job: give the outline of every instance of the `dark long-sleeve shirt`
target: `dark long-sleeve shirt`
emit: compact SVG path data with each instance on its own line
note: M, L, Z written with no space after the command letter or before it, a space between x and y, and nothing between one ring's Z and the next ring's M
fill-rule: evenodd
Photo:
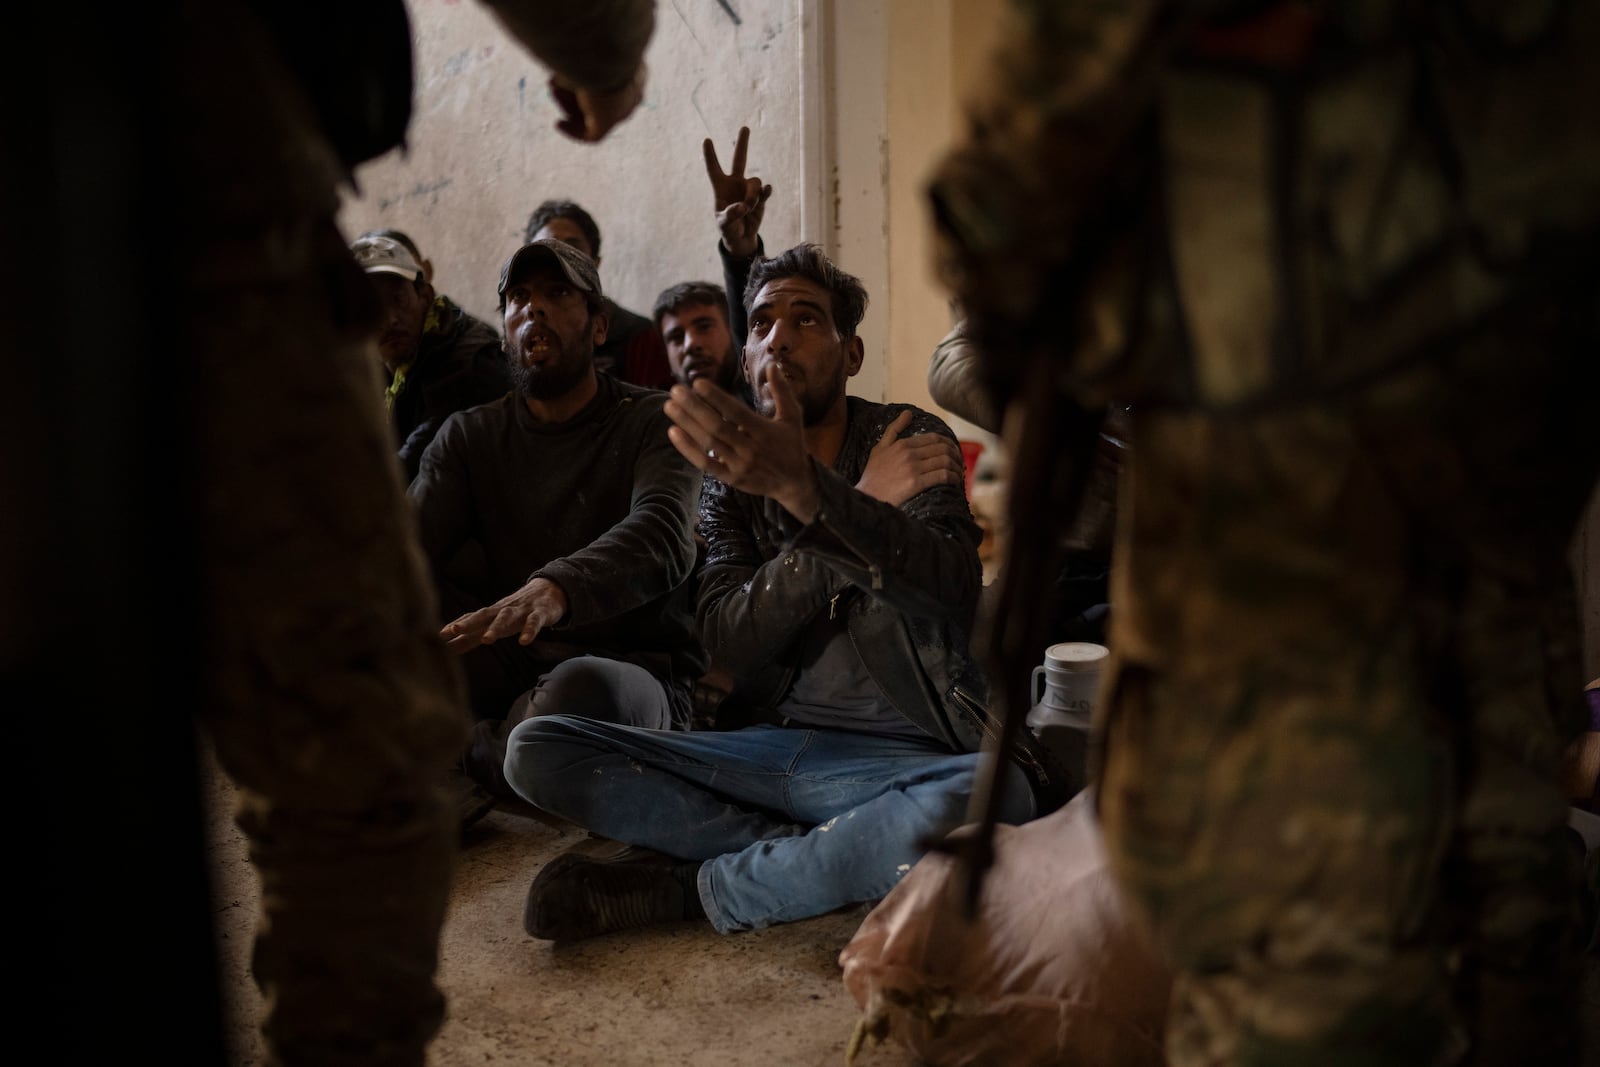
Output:
M702 476L668 442L664 393L643 389L600 374L596 398L572 419L555 425L537 422L515 394L450 417L426 452L409 492L417 513L422 544L437 572L470 544L481 553L481 572L473 592L487 605L541 575L560 585L568 600L568 618L539 638L626 660L669 658L674 676L690 679L705 668L694 626L689 580L695 557L692 523Z

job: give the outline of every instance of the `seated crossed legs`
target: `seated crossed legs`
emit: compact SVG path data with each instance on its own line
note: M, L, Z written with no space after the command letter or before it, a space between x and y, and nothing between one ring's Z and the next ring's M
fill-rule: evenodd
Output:
M950 751L932 739L768 724L718 732L657 732L563 715L527 721L513 731L507 762L517 791L538 806L605 837L663 854L653 862L606 862L569 852L548 864L528 897L524 926L535 937L563 942L649 922L706 917L720 934L806 918L886 895L925 852L925 842L941 837L964 821L979 754ZM1011 765L1004 821L1019 824L1032 816L1035 806L1029 782Z
M981 675L968 658L967 637L979 590L978 532L967 507L953 434L935 416L905 405L883 405L845 396L846 380L860 368L864 289L814 248L804 245L754 265L743 295L750 323L743 359L756 410L704 379L674 388L666 408L675 449L708 475L701 499L701 528L708 549L699 589L699 628L708 653L734 678L733 700L754 722L738 730L671 734L562 716L528 720L512 730L504 769L510 785L530 802L596 833L656 852L603 861L568 854L550 863L531 886L524 920L533 936L566 941L648 923L704 916L722 933L798 919L883 896L935 840L965 819L982 734ZM1005 767L1007 821L1021 822L1059 800L1031 750L1017 750ZM921 461L892 445L934 437ZM892 454L905 478L876 479Z
M409 491L439 591L447 646L461 656L476 724L463 767L480 789L462 789L460 813L464 823L484 814L498 797L512 797L500 772L507 728L523 717L560 711L655 728L687 728L693 681L704 669L690 604L690 580L696 554L691 522L702 478L666 441L665 394L595 373L594 348L605 336L607 321L595 264L584 252L558 240L538 240L520 248L503 266L498 289L513 389L506 397L450 416L427 449Z

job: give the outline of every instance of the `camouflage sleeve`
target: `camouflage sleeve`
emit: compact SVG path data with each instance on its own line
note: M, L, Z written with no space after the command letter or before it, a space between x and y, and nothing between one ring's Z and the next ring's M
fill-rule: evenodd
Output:
M626 84L638 69L654 28L654 0L572 0L483 0L510 34L550 70L577 85L590 90L608 90Z
M1169 0L1051 3L1040 0L1011 0L1001 42L992 56L984 91L966 102L966 132L937 168L930 189L935 225L936 269L963 309L980 349L1020 360L1042 348L1080 350L1070 337L1063 345L1063 323L1082 323L1083 280L1089 260L1107 243L1094 230L1138 224L1138 213L1118 209L1118 192L1129 186L1127 167L1153 109L1155 89L1166 58L1189 26L1215 3L1177 4ZM1015 389L1015 379L994 381L995 367L986 368L999 402Z

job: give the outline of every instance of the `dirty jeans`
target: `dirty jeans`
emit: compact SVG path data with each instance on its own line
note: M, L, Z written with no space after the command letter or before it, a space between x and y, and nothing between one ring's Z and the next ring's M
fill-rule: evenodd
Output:
M565 716L548 716L523 721L511 734L504 773L513 788L529 802L602 836L702 863L697 876L701 902L713 926L722 934L805 918L884 896L936 840L963 822L979 758L976 753L951 753L931 740L766 725L725 732L676 732L635 728ZM1033 798L1020 771L1009 766L1001 822L1021 823L1034 815Z

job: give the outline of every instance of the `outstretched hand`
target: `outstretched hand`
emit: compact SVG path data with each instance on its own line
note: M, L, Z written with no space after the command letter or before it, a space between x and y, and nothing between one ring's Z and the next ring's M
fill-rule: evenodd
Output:
M670 442L691 464L733 488L775 500L800 522L810 522L820 508L820 489L805 443L801 409L787 381L774 363L767 370L767 379L774 405L774 416L766 418L704 377L696 380L691 387L675 385L664 408L674 425L667 430Z
M633 112L642 100L647 73L645 64L641 61L632 78L620 87L605 91L591 90L576 86L557 76L549 80L550 94L564 115L556 124L558 130L577 141L598 142Z
M488 606L462 615L442 628L441 634L450 650L460 653L516 634L521 645L531 644L542 629L559 622L566 614L568 606L565 591L548 578L535 578L513 593Z
M740 127L729 172L723 173L712 139L706 138L703 143L707 175L712 187L717 223L728 252L738 258L748 258L757 252L759 232L765 204L772 192L772 185L764 185L758 177L744 177L749 135L749 127Z
M899 436L911 425L913 412L905 409L892 421L872 450L856 488L867 495L897 508L926 489L945 484L961 484L964 480L964 463L958 444L943 435L927 432L904 437Z

